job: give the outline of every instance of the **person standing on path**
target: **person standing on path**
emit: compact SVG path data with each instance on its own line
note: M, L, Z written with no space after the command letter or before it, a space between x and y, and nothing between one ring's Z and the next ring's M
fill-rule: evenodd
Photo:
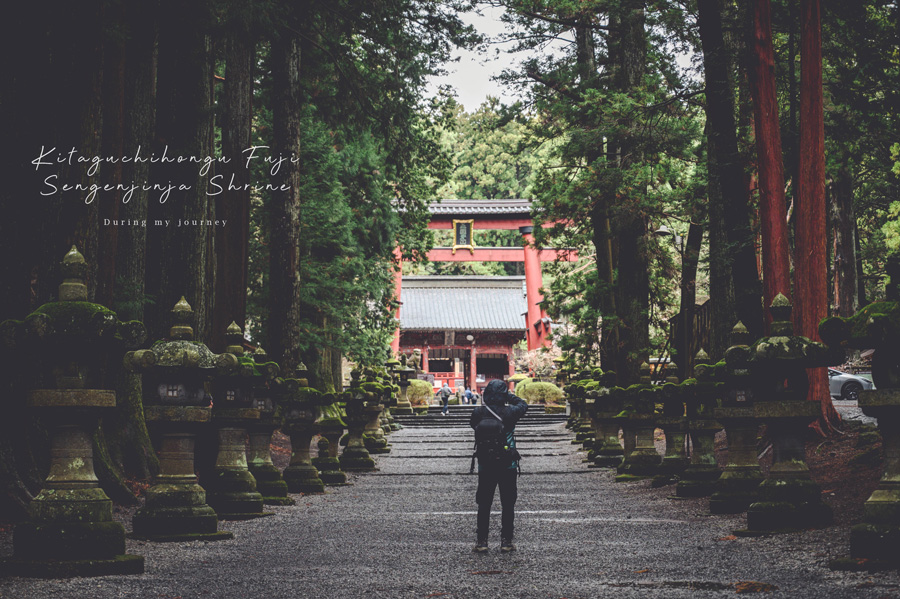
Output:
M490 515L495 491L499 485L500 498L502 510L501 523L501 552L509 552L515 550L513 543L514 523L514 508L517 496L518 459L513 459L507 464L492 467L479 455L478 487L476 492L477 514L477 537L474 551L480 553L487 552ZM509 391L506 383L500 380L492 380L487 384L483 394L483 405L473 409L469 425L477 432L480 423L485 419L494 419L501 421L506 443L505 449L517 457L514 430L517 422L527 411L527 403Z
M447 415L448 412L449 398L452 392L447 382L445 381L441 389L440 393L443 405L442 410L442 415Z

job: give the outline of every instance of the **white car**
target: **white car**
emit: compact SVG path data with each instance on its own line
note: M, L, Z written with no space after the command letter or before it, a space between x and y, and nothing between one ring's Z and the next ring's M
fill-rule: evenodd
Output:
M874 383L868 379L855 375L842 372L829 367L828 371L830 395L836 399L851 401L857 401L859 390L870 390L875 388Z

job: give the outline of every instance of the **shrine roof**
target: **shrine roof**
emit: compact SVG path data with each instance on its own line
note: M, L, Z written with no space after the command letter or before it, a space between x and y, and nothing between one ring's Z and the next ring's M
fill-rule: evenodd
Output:
M527 309L525 293L525 276L403 276L402 283L400 317L400 329L406 331L470 330L499 331L525 331L525 319L523 315Z
M445 199L440 202L436 202L429 205L429 210L432 215L455 216L482 215L530 215L532 202L526 199L480 200L451 200Z

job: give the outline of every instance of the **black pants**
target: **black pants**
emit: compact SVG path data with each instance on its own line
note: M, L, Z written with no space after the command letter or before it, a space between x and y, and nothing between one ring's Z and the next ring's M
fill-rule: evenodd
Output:
M518 473L516 469L503 469L490 471L480 470L476 495L476 502L478 506L477 525L477 538L482 539L488 537L490 516L495 490L499 485L500 498L502 510L501 523L501 538L512 540L514 529L514 508L517 497L517 479Z

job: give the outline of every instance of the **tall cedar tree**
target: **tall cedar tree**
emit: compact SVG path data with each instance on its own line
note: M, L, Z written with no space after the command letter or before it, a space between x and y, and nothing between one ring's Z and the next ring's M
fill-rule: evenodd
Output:
M799 156L799 175L795 257L796 302L800 307L799 334L818 341L818 323L828 315L827 243L825 193L825 151L822 73L821 6L819 0L801 0L801 74L800 97L800 147L804 149ZM826 367L809 370L810 384L808 399L821 401L822 415L819 428L830 428L841 420L831 400Z

